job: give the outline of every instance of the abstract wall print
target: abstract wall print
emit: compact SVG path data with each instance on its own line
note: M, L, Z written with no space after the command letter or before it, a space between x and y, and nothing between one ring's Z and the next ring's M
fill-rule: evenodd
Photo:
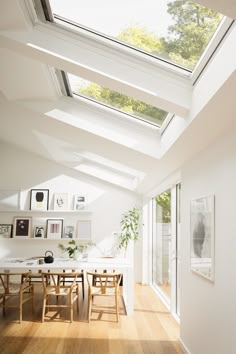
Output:
M214 280L214 196L213 195L194 199L192 200L190 209L191 211L191 270L204 277L212 281Z
M58 239L62 238L63 224L63 219L48 219L47 222L47 238L52 239Z
M54 196L54 210L68 210L68 194L66 193L55 193Z
M13 237L16 238L21 239L25 238L29 238L31 234L31 217L16 217L14 218Z
M11 224L0 224L0 238L10 238L12 237L12 233L13 225Z
M49 196L49 190L47 189L31 189L30 200L30 210L35 210L35 211L39 210L41 211L48 210Z
M75 195L74 198L74 210L81 210L85 209L86 205L86 198L85 196Z

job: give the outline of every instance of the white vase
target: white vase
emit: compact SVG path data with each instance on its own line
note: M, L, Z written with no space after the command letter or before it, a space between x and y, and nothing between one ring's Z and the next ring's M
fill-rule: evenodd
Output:
M74 260L78 260L77 261L82 259L82 255L84 255L82 253L77 251L77 252L74 253L73 258Z

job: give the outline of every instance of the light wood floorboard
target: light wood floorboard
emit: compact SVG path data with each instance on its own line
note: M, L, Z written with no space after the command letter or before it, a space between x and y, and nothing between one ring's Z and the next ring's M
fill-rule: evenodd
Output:
M179 329L178 325L150 287L137 284L135 288L135 307L133 316L126 316L122 302L120 305L121 314L119 323L116 322L115 315L106 313L112 304L111 299L107 300L104 307L104 298L95 298L93 310L90 323L87 322L87 302L85 298L84 302L80 293L80 312L77 316L75 304L74 311L74 322L70 324L68 311L66 309L59 313L55 310L50 311L45 319L45 323L41 323L42 295L37 286L35 306L36 309L34 314L31 313L30 304L25 304L23 310L23 321L20 325L17 320L17 312L13 309L8 309L5 319L0 313L0 354L7 354L125 354L184 354L178 341Z

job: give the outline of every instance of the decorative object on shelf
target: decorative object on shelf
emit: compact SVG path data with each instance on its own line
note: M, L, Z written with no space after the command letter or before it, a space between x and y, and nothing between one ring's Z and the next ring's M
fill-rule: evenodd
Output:
M46 251L45 253L44 262L47 263L53 263L54 261L53 252L51 251ZM50 255L47 254L50 253Z
M77 225L77 237L75 238L82 240L91 240L91 220L78 220Z
M18 190L0 190L0 209L3 210L13 210L11 211L18 210L20 207L20 191Z
M127 249L130 241L135 241L139 239L140 235L140 228L139 230L140 222L140 209L138 208L134 208L130 210L129 210L123 214L120 224L121 228L121 231L117 233L118 237L118 249L120 249L124 248L125 252L125 257L126 255Z
M41 211L48 210L49 200L49 190L47 189L31 189L30 196L30 210L35 210L35 211L39 210Z
M191 249L191 270L209 280L214 281L214 195L209 196L193 199L192 198L190 205L190 233L191 241L190 239Z
M86 197L84 196L75 195L74 198L74 210L82 210L86 208Z
M66 193L55 193L54 196L54 210L68 210L68 194Z
M76 243L76 241L75 240L71 240L68 242L68 246L63 245L65 244L60 244L58 245L59 249L63 252L67 252L69 256L69 257L73 257L75 259L80 259L83 257L83 253L90 247L96 244L90 241L81 243Z
M11 224L0 224L0 238L11 238L12 236L13 225Z
M31 217L15 217L14 220L13 233L13 237L16 238L29 238L31 234L31 223L32 225Z
M63 219L47 219L47 238L52 239L59 239L62 237L63 225Z
M41 239L45 237L45 233L44 226L35 226L34 229L34 235L33 233L34 238Z
M74 226L65 226L64 230L64 234L63 234L62 238L72 239L74 236L74 228L75 230Z

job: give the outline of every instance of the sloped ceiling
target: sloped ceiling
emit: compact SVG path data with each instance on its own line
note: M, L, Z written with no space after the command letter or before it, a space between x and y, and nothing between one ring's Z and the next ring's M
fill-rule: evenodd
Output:
M72 38L63 56L62 45L63 36L57 37L58 43L53 38L54 34L50 25L33 25L23 1L19 0L1 3L0 22L0 91L0 139L6 142L77 170L81 169L84 173L93 174L95 166L101 172L97 177L140 193L149 193L154 186L176 170L187 160L209 144L218 136L234 125L233 114L236 103L232 94L236 88L235 69L221 77L221 84L198 112L194 104L194 90L188 78L179 78L173 73L166 73L152 62L144 69L140 70L142 63L136 58L122 54L118 57L111 49L97 45L97 57L85 65L86 51L91 43L81 44L82 57L75 61L76 50ZM104 110L100 110L93 106L89 107L82 100L74 104L70 99L62 96L53 67L94 77L111 87L158 106L179 115L179 125L174 132L175 138L168 144L168 148L163 148L164 138L156 128L148 128L141 124L137 126L132 120L124 122L117 114ZM200 0L203 4L235 18L236 12L234 1L226 1ZM115 55L117 59L112 61L112 69L108 63ZM124 72L125 63L130 65ZM104 60L99 61L99 54Z

